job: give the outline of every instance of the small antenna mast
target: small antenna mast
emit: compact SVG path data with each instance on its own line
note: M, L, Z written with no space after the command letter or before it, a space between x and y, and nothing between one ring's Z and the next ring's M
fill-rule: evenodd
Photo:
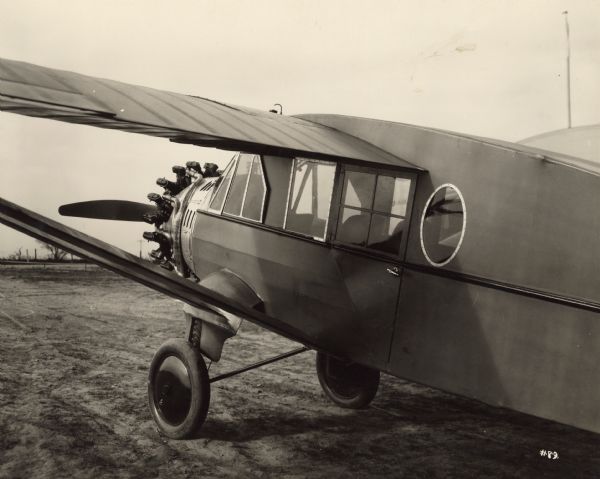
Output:
M571 117L571 90L570 67L570 39L569 30L568 15L568 11L565 10L563 13L565 16L566 38L567 42L567 53L566 60L567 76L566 74L567 82L567 96L568 118L568 128L571 128L572 124Z

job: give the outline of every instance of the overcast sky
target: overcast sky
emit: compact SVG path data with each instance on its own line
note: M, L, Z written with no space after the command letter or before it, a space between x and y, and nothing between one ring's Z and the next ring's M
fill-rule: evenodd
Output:
M0 57L7 58L264 109L281 102L285 113L335 113L405 122L514 141L566 126L565 30L563 10L568 10L571 29L573 126L600 123L600 1L594 1L375 1L151 1L147 0L75 1L0 1ZM169 175L171 166L192 160L225 162L231 153L174 144L156 138L0 113L0 195L135 253L142 231L152 229L148 225L62 218L56 213L59 204L94 199L124 199L143 202L148 191L161 191L154 183L156 177ZM21 247L33 250L36 242L0 225L0 257Z

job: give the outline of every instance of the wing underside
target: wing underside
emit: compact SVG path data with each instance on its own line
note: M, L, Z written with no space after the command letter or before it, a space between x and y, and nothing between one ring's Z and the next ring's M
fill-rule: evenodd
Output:
M62 71L0 58L0 110L26 115L95 126L167 138L171 141L230 150L241 150L250 152L331 158L341 158L419 170L415 166L367 142L332 128L301 119L222 103L195 96L180 94Z

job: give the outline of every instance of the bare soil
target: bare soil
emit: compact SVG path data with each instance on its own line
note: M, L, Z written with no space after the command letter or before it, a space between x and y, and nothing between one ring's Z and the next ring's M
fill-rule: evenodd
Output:
M239 477L313 478L358 477L430 478L439 477L600 477L600 435L506 410L491 407L385 375L373 405L364 411L345 411L328 402L321 391L314 370L313 351L213 384L211 407L206 423L193 440L175 441L161 436L151 419L146 398L148 366L157 347L169 337L183 337L185 324L180 303L94 266L0 266L0 477L12 478ZM211 365L211 376L292 349L297 345L245 322L239 335L227 343L221 362ZM540 456L540 450L558 451L558 460Z

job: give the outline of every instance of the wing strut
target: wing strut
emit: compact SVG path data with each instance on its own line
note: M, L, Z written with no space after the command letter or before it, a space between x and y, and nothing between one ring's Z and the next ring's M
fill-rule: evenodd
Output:
M70 252L162 293L182 301L196 308L207 310L221 310L248 320L285 337L314 348L313 341L303 332L292 326L258 311L240 304L212 290L192 282L147 261L141 259L116 247L31 211L0 197L0 222L21 232Z

